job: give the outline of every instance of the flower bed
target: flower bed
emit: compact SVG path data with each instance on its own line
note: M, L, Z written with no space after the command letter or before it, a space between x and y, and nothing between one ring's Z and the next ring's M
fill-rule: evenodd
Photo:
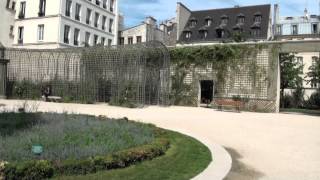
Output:
M45 114L32 114L32 117L37 117L41 119L35 123L32 120L32 125L25 123L19 127L18 132L8 131L9 134L2 134L0 137L0 146L5 148L0 149L0 178L9 179L43 179L52 177L58 175L79 175L97 172L97 171L114 169L127 167L138 162L155 158L164 154L169 147L169 141L164 136L165 132L153 126L129 121L125 118L116 120L103 117L96 118L92 116ZM0 124L0 128L9 127L8 122L11 116L21 117L29 116L26 114L2 114ZM31 153L31 146L36 143L44 146L44 152L40 156ZM108 144L114 148L102 148ZM13 149L15 146L17 149L20 144L22 150ZM22 120L18 118L15 120L21 124ZM70 150L70 145L77 147ZM38 134L38 139L36 138L35 134ZM69 150L65 152L60 150ZM110 144L109 140L114 143ZM53 154L56 154L55 159ZM17 142L14 141L15 137Z

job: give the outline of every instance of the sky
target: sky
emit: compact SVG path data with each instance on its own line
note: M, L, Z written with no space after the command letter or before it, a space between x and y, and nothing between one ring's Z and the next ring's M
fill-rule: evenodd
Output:
M304 8L307 7L310 14L319 14L319 0L255 0L178 0L180 1L172 0L119 0L120 11L125 17L125 26L129 27L137 25L143 21L146 16L152 16L156 18L160 22L170 18L175 17L176 5L177 2L181 2L185 5L192 10L200 10L232 7L236 5L245 6L249 5L266 4L274 4L276 3L280 5L280 12L281 16L290 16L303 15Z

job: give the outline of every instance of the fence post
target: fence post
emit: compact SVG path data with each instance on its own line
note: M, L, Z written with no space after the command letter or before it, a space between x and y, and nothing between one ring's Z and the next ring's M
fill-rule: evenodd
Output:
M5 48L0 42L0 99L5 99L6 97L6 91L7 75L7 62L8 64L9 60L5 59Z

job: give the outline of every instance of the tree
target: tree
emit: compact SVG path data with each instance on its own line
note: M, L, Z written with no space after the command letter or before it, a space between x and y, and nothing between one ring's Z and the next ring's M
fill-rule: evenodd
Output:
M303 80L304 79L300 76L303 75L303 64L297 61L295 55L292 53L282 53L284 54L280 54L280 63L281 83L281 97L283 100L284 94L284 89L288 88L297 89L302 87Z
M306 77L309 77L310 79L311 80L307 80L308 84L310 83L313 84L320 84L320 60L318 57L316 60L315 58L315 63L313 63L313 65L309 67L309 72L308 72Z

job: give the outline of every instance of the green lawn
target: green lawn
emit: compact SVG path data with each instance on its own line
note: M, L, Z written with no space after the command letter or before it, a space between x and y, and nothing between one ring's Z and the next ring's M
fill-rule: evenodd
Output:
M291 108L293 109L282 109L279 111L286 113L298 113L306 115L319 116L320 116L320 110L316 110L302 109L297 109Z
M69 180L105 179L108 180L164 180L185 180L190 179L203 171L208 165L212 160L211 154L208 148L196 140L187 136L174 132L169 132L168 137L170 140L171 146L165 155L150 161L146 161L128 168L108 171L102 171L97 173L84 176L70 176L56 177L56 179Z

